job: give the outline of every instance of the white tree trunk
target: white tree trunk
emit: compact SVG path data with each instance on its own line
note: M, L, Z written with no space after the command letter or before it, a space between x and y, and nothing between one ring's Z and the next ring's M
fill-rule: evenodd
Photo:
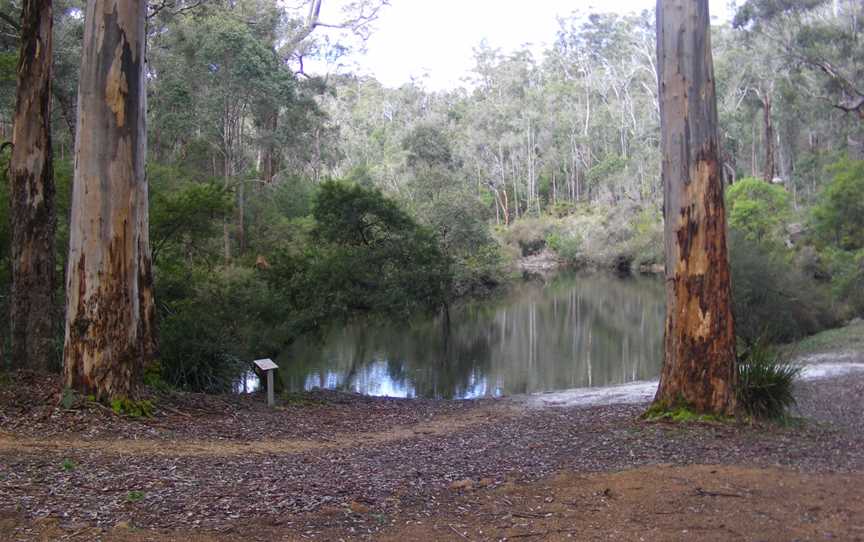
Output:
M65 385L103 399L134 396L144 365L155 352L154 307L148 225L148 188L145 175L146 131L145 122L145 0L88 0L80 80L69 256L67 275L67 309L64 356Z

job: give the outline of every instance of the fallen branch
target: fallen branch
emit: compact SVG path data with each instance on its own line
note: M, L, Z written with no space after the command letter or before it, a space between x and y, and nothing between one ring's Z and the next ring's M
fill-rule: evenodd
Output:
M471 540L467 536L460 532L452 525L448 525L448 526L452 531L465 540Z
M731 493L717 492L707 491L697 487L695 493L699 496L724 497L746 498L743 495Z

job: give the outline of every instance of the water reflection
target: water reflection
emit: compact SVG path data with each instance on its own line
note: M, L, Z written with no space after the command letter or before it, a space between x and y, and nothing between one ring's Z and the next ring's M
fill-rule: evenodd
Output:
M467 398L506 395L584 387L604 386L657 377L661 363L664 302L662 281L655 279L621 279L603 276L560 275L549 281L529 281L514 288L511 294L494 302L476 302L452 311L448 327L444 315L425 318L409 324L383 326L359 323L331 331L322 343L299 341L278 360L285 389L295 391L315 388L344 389L369 395L403 397Z

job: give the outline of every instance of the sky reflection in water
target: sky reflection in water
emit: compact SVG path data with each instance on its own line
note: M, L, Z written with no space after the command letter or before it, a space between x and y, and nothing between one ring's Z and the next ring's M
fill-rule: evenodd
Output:
M441 315L420 318L410 324L377 325L363 322L331 330L321 343L301 339L278 359L280 376L288 392L317 388L340 389L376 396L441 398L478 398L587 387L600 387L656 378L661 366L664 317L664 295L662 281L655 278L618 278L601 275L562 274L546 280L531 280L514 286L508 294L493 301L477 302L452 310L449 332Z

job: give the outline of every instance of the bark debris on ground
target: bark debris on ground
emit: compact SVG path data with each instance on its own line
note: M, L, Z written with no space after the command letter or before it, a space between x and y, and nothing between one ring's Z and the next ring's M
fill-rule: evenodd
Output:
M850 374L798 384L798 421L785 425L647 423L638 419L646 404L528 408L519 400L437 401L370 398L332 392L315 392L273 411L265 408L259 398L173 394L155 397L156 416L131 420L85 401L64 409L56 381L25 375L0 387L0 532L2 540L299 540L303 539L468 540L620 539L673 540L692 538L721 540L864 539L864 375Z

